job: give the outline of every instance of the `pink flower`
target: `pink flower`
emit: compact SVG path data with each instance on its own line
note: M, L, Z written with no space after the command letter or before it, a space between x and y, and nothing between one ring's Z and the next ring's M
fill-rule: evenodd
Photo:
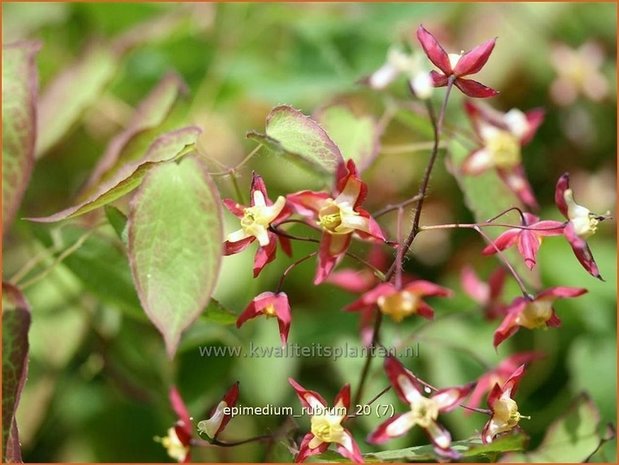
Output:
M291 321L291 314L288 296L283 292L275 293L267 291L260 294L254 298L243 312L239 316L236 323L237 328L240 328L247 320L255 318L264 314L267 318L277 318L282 345L286 345Z
M482 254L487 255L491 255L497 253L497 249L501 251L515 245L523 258L528 268L531 269L536 265L536 259L539 248L542 242L543 237L550 236L562 235L564 225L562 222L546 220L540 222L538 217L530 213L524 212L524 225L529 229L515 228L509 229L498 236L494 242L483 249Z
M505 315L506 306L502 302L500 298L502 294L505 281L506 273L505 269L502 267L497 268L490 276L487 283L481 280L470 266L466 266L462 269L461 276L461 283L464 290L469 296L483 307L484 313L488 321Z
M169 456L180 463L188 463L191 459L191 443L193 436L193 429L189 414L184 402L176 388L172 387L169 392L169 399L172 407L177 416L178 420L174 426L168 429L167 436L162 438L156 438L163 446L166 450Z
M475 408L479 407L484 394L492 389L497 384L502 385L507 382L511 375L519 366L540 358L544 356L541 352L523 352L512 355L501 362L493 369L487 372L480 377L471 395L468 403L468 407Z
M448 297L452 295L451 291L428 281L422 280L415 280L404 286L403 290L399 290L391 283L381 283L369 291L364 294L357 300L344 309L348 311L355 311L362 310L369 306L376 304L382 313L391 317L394 321L398 322L402 321L405 317L416 314L429 319L433 318L434 312L432 308L422 300L423 297L432 296Z
M441 72L432 71L431 74L435 87L442 87L447 85L450 78L454 80L454 84L465 94L471 97L484 98L496 96L498 92L476 81L463 78L480 71L486 63L495 45L496 39L489 40L465 53L455 54L448 54L432 34L427 31L423 26L418 26L417 37L428 58Z
M350 432L341 425L346 420L350 406L350 387L347 383L335 397L334 407L329 408L325 400L317 393L304 388L290 377L289 382L296 391L304 411L311 415L310 425L311 431L303 437L295 462L302 462L312 455L320 454L326 451L331 443L336 443L338 453L356 463L363 463L363 458L358 446Z
M393 357L386 357L384 365L386 373L397 395L401 401L409 405L410 411L405 413L397 414L381 424L367 438L368 442L375 444L380 444L403 435L416 424L425 429L438 454L452 458L457 458L458 454L451 448L451 434L437 422L439 413L448 412L454 409L471 390L473 385L443 389L436 391L430 398L422 396L423 387L417 378Z
M520 365L509 377L507 381L501 386L495 383L488 397L488 405L492 412L491 417L482 430L482 442L485 444L492 442L494 438L500 434L513 430L518 425L519 421L523 416L519 413L517 403L511 398L515 395L520 379L524 372L525 365Z
M504 114L486 106L476 105L468 101L465 104L465 109L483 146L470 153L462 163L462 172L471 175L477 175L490 169L496 169L498 174L506 185L513 191L524 204L537 209L537 202L525 174L522 163L521 148L530 142L544 118L544 109L534 109L525 113L517 109L513 109Z
M252 179L250 194L250 207L245 207L229 199L224 199L224 204L228 210L240 219L241 228L229 234L224 244L224 255L232 255L240 252L257 239L259 245L254 261L253 274L255 278L266 265L275 259L278 237L283 250L286 254L291 255L291 246L288 238L277 235L269 230L271 224L284 220L292 213L286 204L286 199L280 195L274 203L270 200L264 182L260 176L254 173Z
M603 280L586 240L596 232L598 224L607 218L607 216L593 214L590 210L583 206L576 204L573 197L573 193L569 186L569 174L565 173L559 179L556 186L555 195L555 203L560 211L568 220L563 232L571 246L576 257L586 271L598 279Z
M515 334L520 327L524 327L528 329L534 329L542 327L558 327L561 323L553 307L553 303L556 299L577 297L587 292L584 288L554 287L543 291L533 298L529 297L516 297L507 309L507 314L502 322L494 334L494 344L495 348L508 338Z
M197 426L200 433L204 433L211 439L215 439L221 431L223 431L231 419L231 414L226 412L226 408L230 408L235 406L239 395L239 383L237 382L230 387L221 400L212 410L208 419L200 421Z
M367 195L367 187L358 176L354 162L350 159L345 166L341 164L338 168L336 175L336 189L333 197L325 192L303 191L288 195L288 200L298 213L316 222L323 229L318 258L318 268L313 284L319 284L324 281L344 255L349 247L353 233L364 239L379 241L384 241L384 236L379 226L369 213L360 207Z

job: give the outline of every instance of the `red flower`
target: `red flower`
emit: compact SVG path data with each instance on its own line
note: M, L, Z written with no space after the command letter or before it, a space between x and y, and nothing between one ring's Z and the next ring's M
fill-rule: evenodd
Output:
M290 307L287 295L283 292L275 293L267 291L260 294L254 298L243 312L239 316L236 323L238 329L248 320L257 317L263 314L268 318L277 318L282 345L286 345L291 321L291 316Z
M519 413L517 403L511 398L515 395L520 379L524 372L525 365L520 365L511 375L503 385L495 384L490 393L488 399L488 405L492 412L491 418L485 425L482 431L482 442L486 444L491 442L498 435L510 431L516 427L523 416Z
M530 213L524 212L524 225L530 229L515 228L509 229L498 236L494 242L483 249L482 254L487 255L491 255L497 253L497 249L501 251L514 245L516 245L520 254L524 259L525 263L529 269L533 269L536 264L537 253L542 242L543 237L548 236L562 235L564 225L562 222L546 220L540 222L538 217Z
M505 269L502 267L497 268L490 276L487 283L479 279L472 267L467 266L462 269L461 276L461 283L464 290L469 296L483 307L484 314L489 321L504 315L506 307L502 302L500 298L502 294L505 281L506 273Z
M472 408L476 408L480 405L482 398L486 392L490 391L496 384L502 385L507 382L511 375L519 366L540 358L544 356L541 352L522 352L511 356L505 359L501 362L493 369L482 375L478 380L467 405Z
M193 435L193 430L189 414L183 400L175 387L171 387L169 394L169 399L172 407L177 416L178 420L174 426L168 429L168 433L166 437L158 439L166 450L169 456L181 463L188 463L191 459L191 442Z
M496 96L498 92L476 81L463 78L480 71L486 63L494 47L496 39L489 40L465 53L457 54L447 54L443 48L432 34L427 31L423 26L418 26L417 37L428 58L441 72L432 71L431 74L435 87L442 87L447 85L450 78L454 80L454 84L465 94L471 97L484 98Z
M568 222L563 231L574 252L575 256L588 273L599 279L603 280L586 240L589 237L596 232L598 224L608 217L594 214L590 210L583 206L576 204L573 197L573 193L569 186L569 174L565 173L559 179L556 186L555 195L555 202L559 210L568 220Z
M509 188L513 191L524 204L537 209L537 203L522 166L521 148L528 144L543 121L544 115L543 109L534 109L525 113L517 109L513 109L504 114L485 106L480 106L467 101L465 105L465 109L472 123L476 133L484 146L470 153L463 162L462 167L463 174L476 175L490 169L496 169L498 174Z
M358 176L354 162L350 159L346 165L340 164L336 174L336 186L334 198L325 192L302 191L297 193L288 195L288 200L298 213L315 221L323 230L318 257L318 268L313 284L319 284L324 281L344 255L349 246L354 232L363 239L384 241L384 236L379 226L369 213L360 207L367 195L367 187Z
M364 463L360 450L351 433L340 424L346 420L350 406L350 387L347 383L335 397L334 407L329 408L325 400L317 393L304 388L290 377L289 382L296 391L304 411L311 415L311 432L307 433L302 440L295 462L302 462L310 456L325 452L331 443L337 444L337 451L343 456L356 463Z
M553 303L556 299L577 297L587 292L586 288L554 287L543 291L533 298L523 297L516 297L507 310L507 314L502 322L495 332L494 337L494 344L495 348L505 340L510 337L521 327L532 329L543 327L558 327L561 323L553 307Z
M221 433L227 425L231 419L231 414L226 412L225 408L230 408L235 406L238 398L239 390L239 383L237 382L230 387L221 400L211 411L209 419L200 421L197 426L200 433L204 433L211 439L215 439L219 433Z
M399 322L409 315L417 314L429 319L433 318L434 312L432 308L422 300L423 297L432 296L448 297L452 295L451 291L428 281L422 280L415 280L406 285L402 290L397 290L393 284L389 283L381 283L372 289L364 294L357 300L344 309L348 311L355 311L362 310L368 306L377 304L379 309L382 313L390 316L394 321Z
M255 278L266 265L275 259L278 236L283 250L286 254L291 255L291 246L288 238L277 235L268 229L272 224L286 219L291 213L283 196L279 196L275 203L270 200L263 179L258 175L254 173L252 179L250 194L250 207L245 207L229 199L224 199L224 204L232 214L240 218L241 229L229 234L224 244L224 255L232 255L240 252L257 239L260 244L255 256L253 274Z
M443 389L436 392L429 398L422 396L423 387L417 378L393 357L386 357L384 365L386 373L399 399L410 406L410 411L402 414L397 414L381 424L367 438L368 442L375 444L384 443L390 439L400 437L417 424L425 429L438 454L452 458L457 458L458 454L450 447L451 441L451 434L436 421L439 413L452 411L472 389L472 385Z

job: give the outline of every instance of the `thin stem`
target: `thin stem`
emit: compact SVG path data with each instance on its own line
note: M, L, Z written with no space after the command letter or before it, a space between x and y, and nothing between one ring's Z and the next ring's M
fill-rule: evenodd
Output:
M524 296L529 299L533 299L533 297L528 291L524 282L522 278L509 261L505 256L505 255L496 245L493 240L485 234L480 227L476 226L472 228L474 229L486 240L488 244L492 245L500 259L513 276L521 290Z
M398 210L412 203L417 202L420 198L419 194L415 196L404 201L396 204L391 204L386 206L372 214L372 217L376 219L377 218L383 215L393 211Z
M253 442L271 440L274 438L270 435L259 435L261 436L252 437L247 439L231 442L222 441L217 439L213 439L212 441L208 441L200 439L195 438L191 440L191 445L195 447L234 447L242 445Z
M403 256L401 244L402 242L402 229L403 213L403 209L401 206L398 210L397 222L396 235L398 246L396 253L396 257L395 284L396 289L400 290L402 286L402 268Z
M456 223L436 225L421 226L418 231L425 231L447 229L455 229L459 228L466 229L472 229L484 227L501 227L513 229L536 231L555 231L561 229L558 227L534 227L523 225L517 225L502 223L481 222L483 223Z
M232 183L239 203L244 204L245 202L244 197L240 188L236 174L234 170L230 170L231 180Z
M503 211L497 215L485 221L488 223L490 223L503 216L512 211L516 211L520 214L521 221L524 225L526 222L524 214L522 210L518 207L513 206Z
M290 272L299 265L310 258L318 254L318 252L313 252L299 259L287 267L285 271L283 273L279 281L276 293L280 292L283 285L285 279L289 272Z
M224 170L220 172L208 173L212 176L221 176L234 175L236 171L237 171L244 165L262 148L262 144L258 144L247 156L236 165L234 167ZM218 161L222 166L225 166Z
M397 257L386 274L385 281L389 281L395 272L396 267L401 266L401 261L411 245L418 231L424 199L427 192L430 177L438 155L440 140L440 135L448 100L455 78L450 75L445 95L438 120L435 117L433 108L429 102L427 107L434 131L434 142L431 155L418 193L418 202L414 217L411 231L403 246L399 244ZM357 392L355 396L355 404L359 402L370 370L372 357L372 351L369 352L364 365L361 374ZM371 346L375 346L379 341L379 333L382 322L382 313L376 310L376 317L372 339Z
M20 286L22 291L46 277L55 267L80 248L90 236L96 232L96 228L93 228L84 234L71 246L65 250L56 258L50 266L40 273L29 280L25 282Z
M385 155L396 154L401 154L432 149L435 142L429 141L427 142L421 142L406 144L387 146L382 146L380 152ZM441 143L441 148L445 148L445 145Z

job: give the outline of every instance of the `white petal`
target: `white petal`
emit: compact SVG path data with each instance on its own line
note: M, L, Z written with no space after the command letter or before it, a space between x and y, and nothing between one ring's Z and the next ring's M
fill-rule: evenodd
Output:
M216 409L214 414L207 420L199 423L203 424L202 429L211 439L215 436L224 418L224 409L227 405L225 401L221 401L218 405Z
M410 405L417 401L422 395L417 389L408 377L404 375L400 375L396 378L400 389L403 393Z
M261 191L257 190L253 193L254 206L257 207L262 207L266 206L266 202L264 196Z
M504 115L503 120L506 125L512 134L513 133L519 140L525 135L529 128L529 124L525 114L518 109L513 108Z
M387 63L370 75L368 82L371 88L378 90L384 89L387 86L394 80L396 79L398 74L398 70L391 64Z
M309 449L314 449L320 446L323 442L323 441L316 436L314 436L310 441L308 444Z
M227 240L230 242L237 242L242 240L250 236L250 235L246 233L244 229L240 229L236 231L227 235Z
M387 435L391 437L395 437L399 436L403 434L415 425L412 415L409 413L405 413L393 422L387 426L385 431Z
M440 426L436 422L432 422L426 429L430 435L433 439L434 443L443 449L449 448L451 441L451 437L448 431Z

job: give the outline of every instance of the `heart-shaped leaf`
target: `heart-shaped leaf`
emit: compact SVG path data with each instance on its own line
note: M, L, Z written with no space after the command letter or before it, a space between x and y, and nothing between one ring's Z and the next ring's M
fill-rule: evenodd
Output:
M298 110L286 105L281 105L273 109L267 117L265 135L253 131L248 133L247 137L260 143L277 153L290 155L328 174L334 173L337 166L343 159L340 150L321 126L314 120Z
M7 462L21 461L21 455L17 427L15 421L15 414L27 373L29 343L28 345L28 335L31 319L30 309L21 291L13 285L3 282L2 342L2 447L5 455L3 459Z
M363 170L367 168L379 153L380 145L379 141L380 132L377 124L371 116L357 116L347 107L343 105L333 105L320 110L316 115L316 119L339 148L344 158L353 159L358 169Z
M93 195L84 201L52 215L46 217L26 218L31 221L46 223L55 222L76 217L108 204L127 194L139 186L148 171L158 165L183 156L192 151L201 130L196 127L188 127L164 134L153 142L142 159L138 161L127 165L110 180L102 184Z
M2 179L3 231L7 231L21 202L25 190L29 181L34 163L34 150L36 134L35 117L37 90L37 73L35 56L41 45L36 42L25 41L3 46L2 69Z
M223 233L220 199L204 165L196 156L184 157L179 163L171 162L158 165L149 172L131 204L128 227L128 249L133 279L144 310L150 319L163 335L169 356L174 355L182 333L200 314L208 303L217 278L222 255Z
M110 47L97 44L91 46L76 62L57 75L43 91L38 103L36 157L40 158L62 138L78 120L82 113L93 104L103 91L106 85L112 78L119 64L119 58Z
M130 148L140 136L149 136L144 132L162 124L172 108L174 103L180 94L186 91L186 86L179 76L171 73L164 77L143 101L139 104L125 129L114 137L108 145L103 155L99 160L87 183L87 190L108 179L111 171L123 161L133 161Z

